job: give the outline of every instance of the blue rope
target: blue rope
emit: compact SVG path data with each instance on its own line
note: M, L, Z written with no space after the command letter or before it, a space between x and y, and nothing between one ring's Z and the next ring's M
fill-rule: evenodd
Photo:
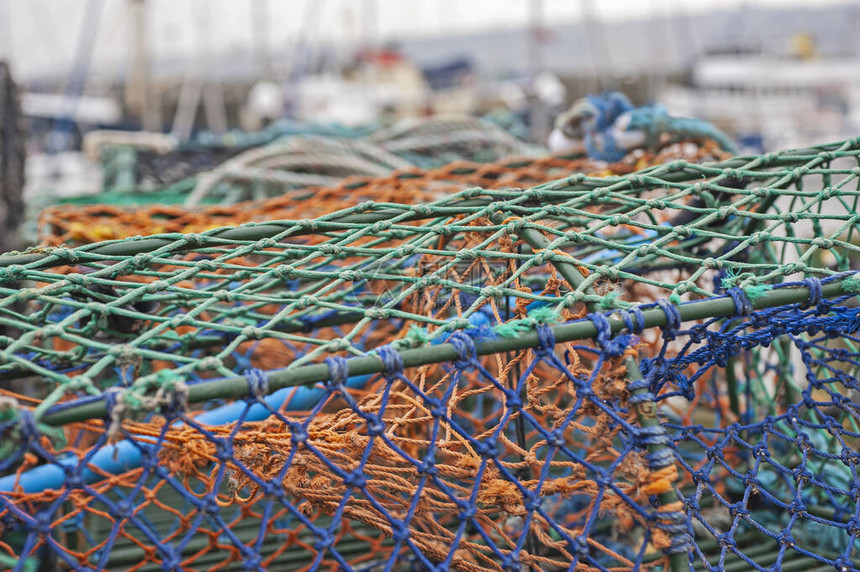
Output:
M735 154L737 150L732 140L720 130L704 120L671 116L662 105L635 107L624 94L617 92L606 92L598 95L590 95L585 98L587 104L586 109L590 116L583 122L585 147L589 157L598 160L613 162L623 159L630 150L624 147L617 141L613 132L617 130L630 132L639 131L645 133L648 147L654 148L659 142L661 135L668 134L675 138L712 139L725 151Z
M401 373L402 373L404 367L402 357L399 352L394 347L388 346L382 346L376 350L384 365L384 375L389 378Z
M628 334L623 334L616 337L612 336L611 326L608 319L603 314L597 313L593 313L588 316L597 329L596 341L604 354L610 357L616 357L621 356L632 341L632 336Z
M645 328L645 320L644 315L638 307L634 307L628 310L621 309L616 311L624 322L627 330L630 334L637 335L641 333Z
M664 337L670 340L675 339L676 334L681 325L681 316L677 306L666 300L661 299L657 301L657 305L662 309L666 316L667 324L662 328Z
M734 287L727 290L727 294L732 298L735 304L735 312L737 316L747 316L752 312L753 308L752 302L749 299L745 292L740 287Z
M814 277L810 277L802 281L802 284L808 288L810 296L808 304L810 306L817 306L822 300L822 290L821 288L822 284L820 280Z

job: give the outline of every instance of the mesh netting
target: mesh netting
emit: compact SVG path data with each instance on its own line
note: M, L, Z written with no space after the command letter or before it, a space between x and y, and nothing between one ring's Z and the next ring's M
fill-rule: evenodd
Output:
M0 492L3 557L19 569L39 565L77 569L494 570L855 570L860 557L858 355L857 215L860 139L836 145L702 165L678 161L626 175L601 178L578 175L524 189L470 189L424 204L365 202L311 219L274 221L192 234L170 234L2 256L0 262L0 286L0 324L20 331L0 340L3 379L31 379L26 394L5 397Z

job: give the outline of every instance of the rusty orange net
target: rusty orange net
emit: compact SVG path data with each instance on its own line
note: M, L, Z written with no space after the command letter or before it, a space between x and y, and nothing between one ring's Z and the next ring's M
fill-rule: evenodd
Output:
M533 186L579 173L597 176L621 175L669 161L682 159L697 163L722 159L729 156L713 142L698 146L687 143L671 145L656 153L633 152L620 162L609 164L585 158L546 157L540 158L510 158L497 163L483 164L461 161L433 170L414 168L400 169L385 177L348 177L334 187L318 187L287 191L283 196L266 200L194 208L156 205L138 208L105 205L83 206L61 205L44 209L39 218L39 236L44 245L85 244L134 236L178 232L185 233L200 232L220 227L275 220L311 218L364 202L417 204L434 200L469 187L497 189Z

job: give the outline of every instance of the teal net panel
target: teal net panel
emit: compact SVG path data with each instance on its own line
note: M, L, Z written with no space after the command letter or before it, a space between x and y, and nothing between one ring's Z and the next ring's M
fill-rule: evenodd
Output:
M173 234L0 256L0 324L16 331L0 340L0 376L19 389L3 394L0 496L0 555L12 569L146 570L856 570L860 557L858 359L857 211L860 139L840 144L705 165L675 162L622 177L571 177L528 189L465 191L434 203L414 205L365 203L312 220L271 222L188 235Z

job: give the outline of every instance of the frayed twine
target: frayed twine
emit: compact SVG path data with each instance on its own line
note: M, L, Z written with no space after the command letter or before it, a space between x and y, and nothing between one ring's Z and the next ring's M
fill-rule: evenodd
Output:
M126 390L116 390L113 402L109 407L109 412L110 423L108 429L108 435L112 440L118 436L124 419L144 413L159 411L169 416L176 416L187 410L189 389L182 376L170 370L161 370L155 376L155 383L159 386L154 395L148 395L135 391L133 387Z

